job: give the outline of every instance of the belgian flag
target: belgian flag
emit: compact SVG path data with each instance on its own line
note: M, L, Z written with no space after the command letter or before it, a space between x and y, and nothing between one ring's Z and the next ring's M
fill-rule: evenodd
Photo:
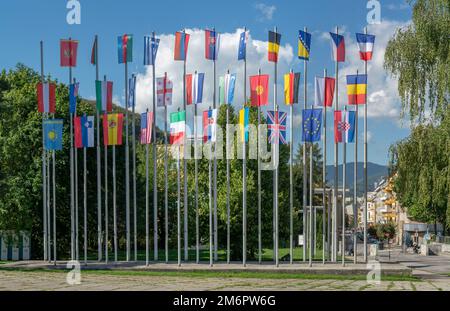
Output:
M278 55L281 38L281 34L277 33L278 32L269 31L268 56L268 60L271 62L278 62Z

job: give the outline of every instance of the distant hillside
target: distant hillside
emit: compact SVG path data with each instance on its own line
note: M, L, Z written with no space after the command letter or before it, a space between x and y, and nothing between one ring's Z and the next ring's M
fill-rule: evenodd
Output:
M388 166L379 165L374 163L368 162L368 190L372 192L375 188L375 183L388 176ZM364 162L358 162L357 167L358 171L357 174L358 194L362 193L364 189ZM354 170L354 162L349 162L351 163L347 163L346 169L347 179L347 185L350 189L354 189L354 176L353 178ZM333 165L327 165L327 180L330 185L334 185L334 181L335 171ZM339 165L338 169L339 173L339 186L342 186L342 172L343 166Z

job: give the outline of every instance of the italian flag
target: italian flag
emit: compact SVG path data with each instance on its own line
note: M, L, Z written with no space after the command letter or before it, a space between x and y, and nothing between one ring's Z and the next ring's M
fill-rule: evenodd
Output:
M103 112L111 112L112 110L112 95L113 83L110 81L101 81L97 80L96 83L96 103L97 109L100 113Z
M181 111L177 112L171 113L170 118L170 144L175 145L183 145L184 143L185 131L185 115L186 115L185 111Z

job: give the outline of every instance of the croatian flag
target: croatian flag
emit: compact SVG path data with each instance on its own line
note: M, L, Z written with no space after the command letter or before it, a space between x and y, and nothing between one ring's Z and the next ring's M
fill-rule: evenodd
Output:
M369 61L372 59L373 51L375 40L375 36L373 35L358 33L356 33L356 36L359 47L360 53L360 59L365 61Z
M333 57L334 61L339 62L345 62L345 43L344 36L329 32L332 40Z
M334 111L334 123L335 139L335 143L353 143L355 134L355 122L356 120L354 111Z
M186 75L186 93L187 105L195 104L199 104L202 102L203 88L204 77L204 73L196 73L194 74L190 74Z
M153 112L145 112L141 114L141 138L140 140L141 144L150 144L151 142L152 131L153 121Z
M216 31L212 30L205 30L205 58L209 60L216 60L218 59L218 55L220 44L220 36Z
M78 148L94 147L94 116L83 116L74 118L75 140L75 147Z
M213 110L208 110L203 112L203 140L205 143L209 141L214 142L216 142L216 135L217 113L217 109L211 109Z

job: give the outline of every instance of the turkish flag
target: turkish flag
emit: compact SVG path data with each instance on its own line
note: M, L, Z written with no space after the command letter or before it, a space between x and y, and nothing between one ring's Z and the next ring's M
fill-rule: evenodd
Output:
M269 91L268 87L269 81L269 75L258 75L256 76L251 76L250 78L251 96L251 105L254 106L264 106L268 104L268 99Z
M77 55L78 41L72 40L60 40L60 66L63 67L76 67L77 59Z

